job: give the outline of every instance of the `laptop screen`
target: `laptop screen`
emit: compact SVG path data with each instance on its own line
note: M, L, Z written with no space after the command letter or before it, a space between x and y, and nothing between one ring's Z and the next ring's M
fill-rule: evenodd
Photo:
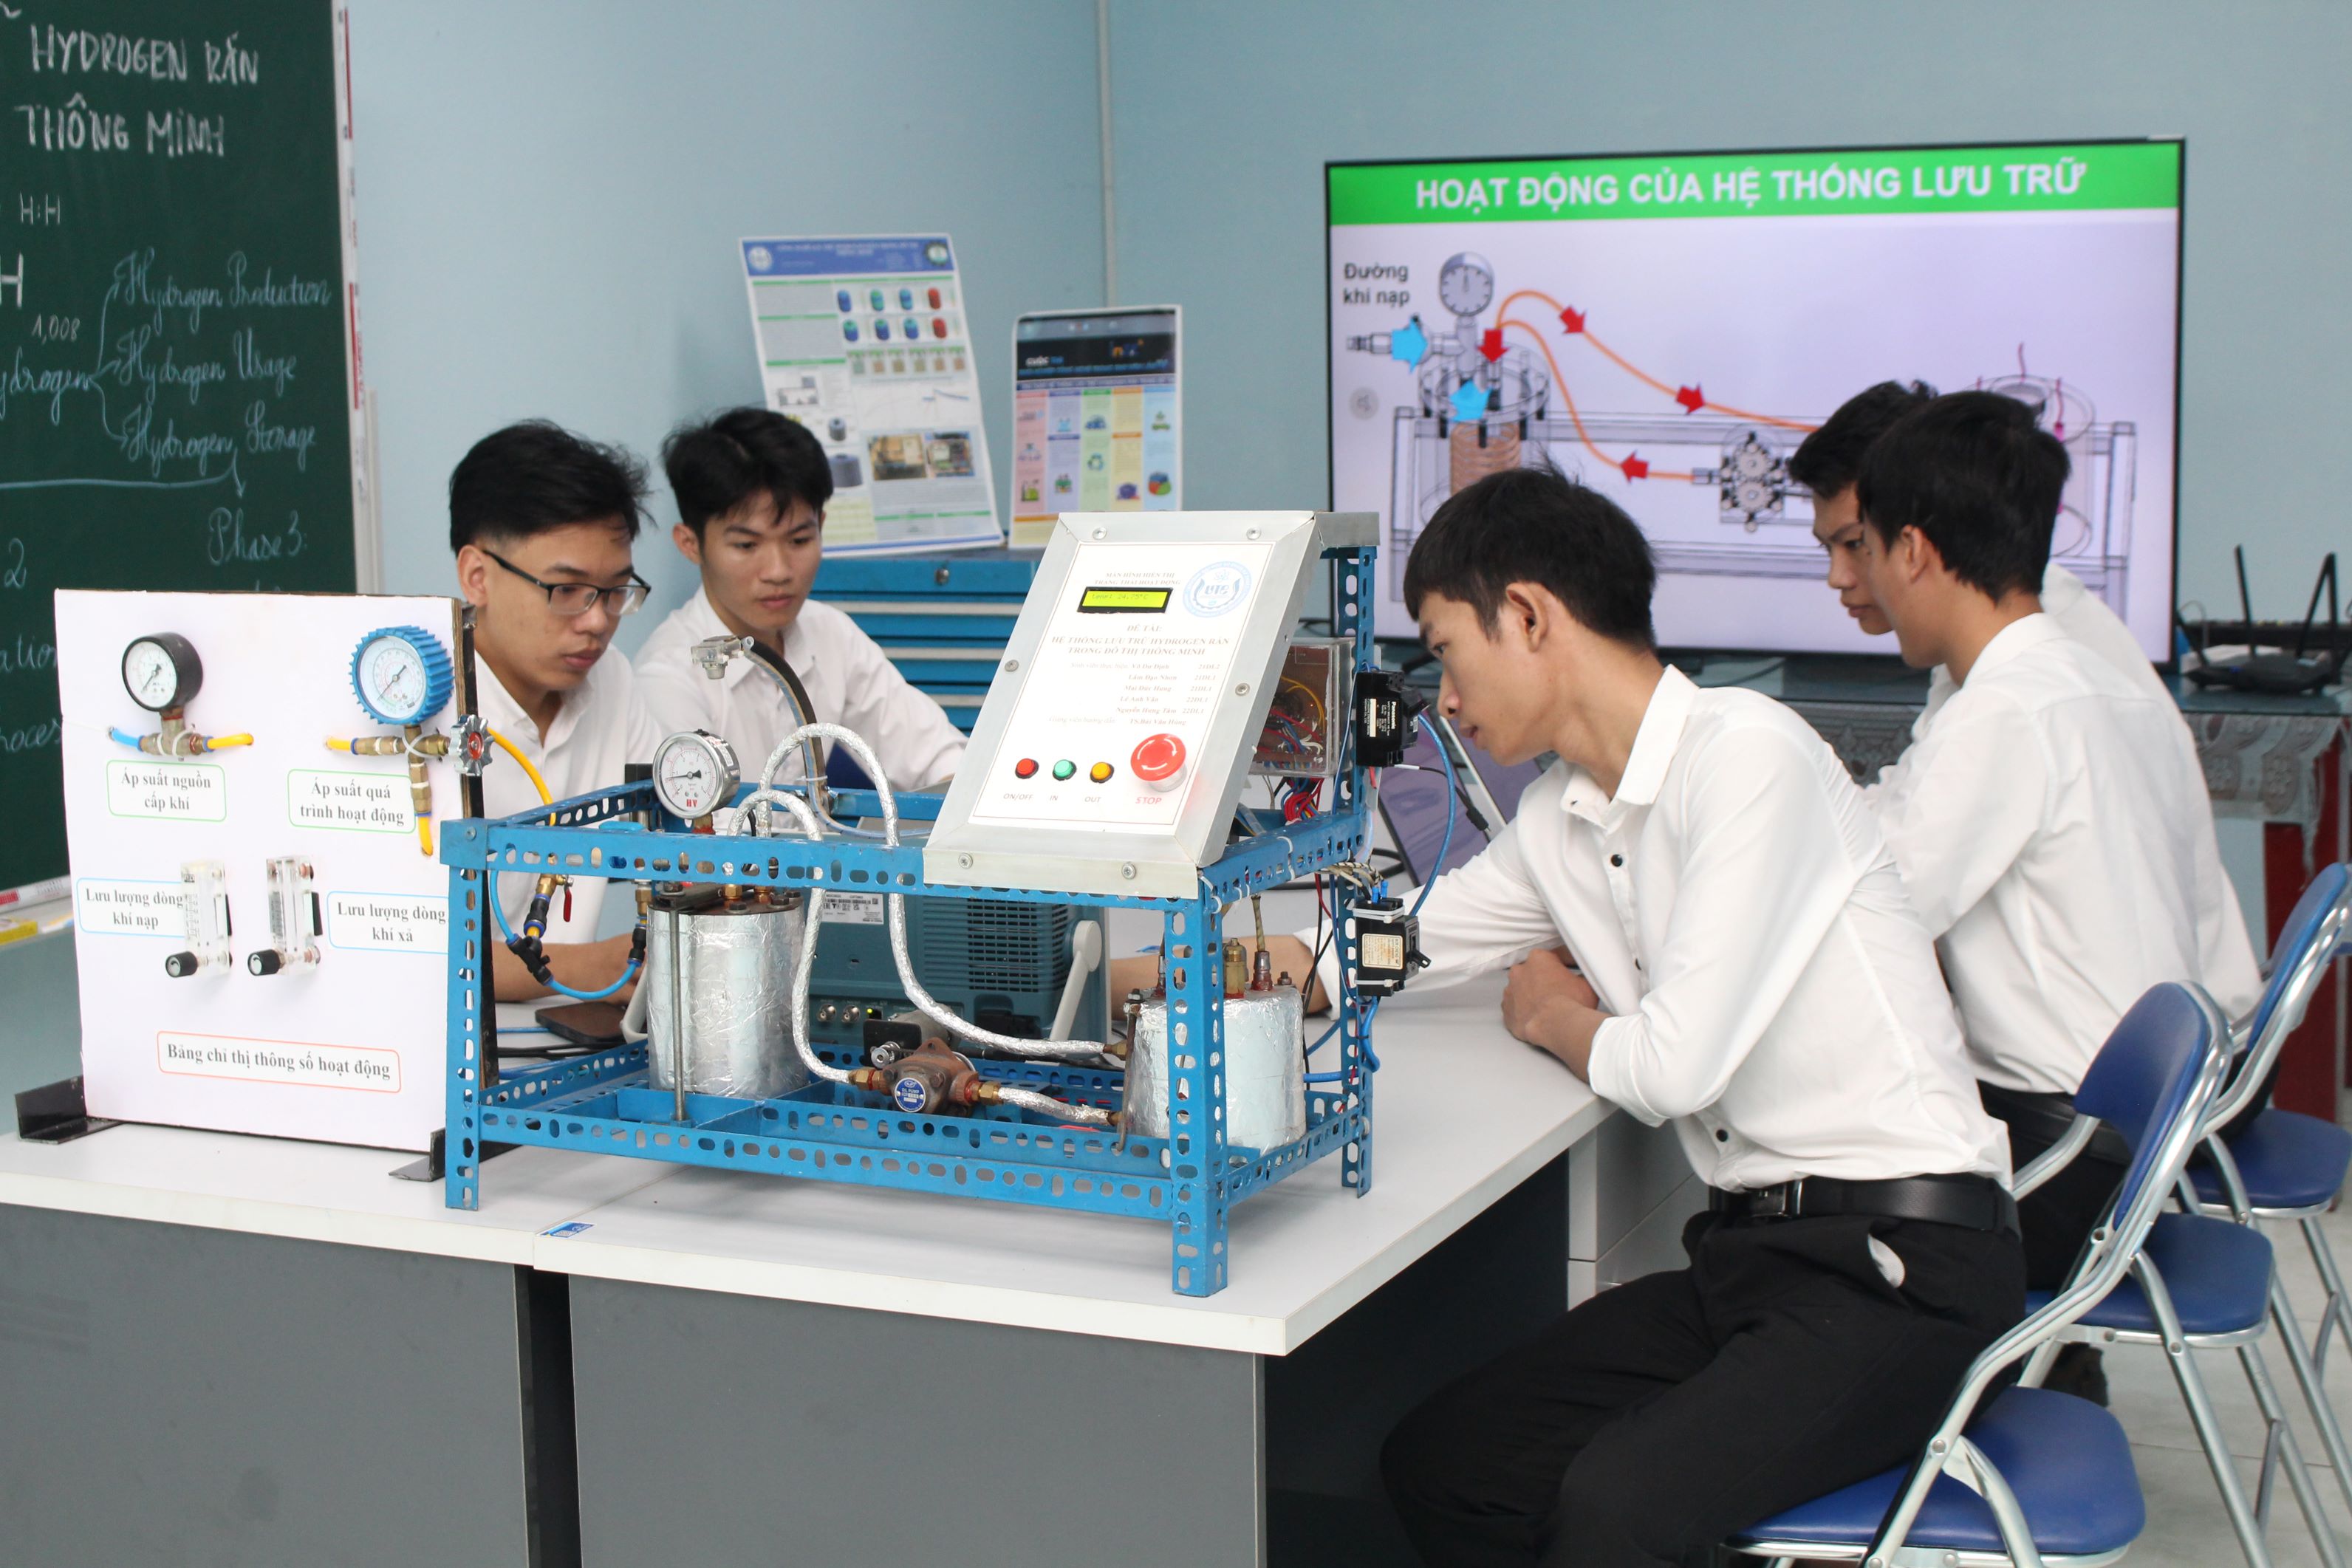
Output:
M1456 805L1453 836L1441 863L1438 857L1447 821L1447 788L1438 755L1427 734L1417 727L1405 761L1431 771L1388 770L1381 775L1379 802L1391 838L1416 884L1464 864L1485 848L1487 841ZM1519 796L1543 771L1536 762L1505 766L1472 745L1466 751L1507 821L1517 810ZM1489 826L1498 832L1502 824L1498 820Z

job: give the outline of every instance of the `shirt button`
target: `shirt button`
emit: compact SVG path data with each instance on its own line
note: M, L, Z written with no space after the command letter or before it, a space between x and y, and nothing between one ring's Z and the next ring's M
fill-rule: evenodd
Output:
M1718 1129L1715 1134L1717 1143L1727 1143L1728 1139L1727 1130Z
M1622 854L1612 853L1610 859L1610 862L1612 867L1622 867L1623 863L1623 858Z

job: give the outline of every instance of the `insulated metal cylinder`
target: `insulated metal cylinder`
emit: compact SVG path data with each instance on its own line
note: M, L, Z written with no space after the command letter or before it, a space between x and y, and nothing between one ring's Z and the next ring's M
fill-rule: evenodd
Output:
M1222 1069L1226 1091L1226 1144L1265 1151L1303 1137L1307 1125L1302 998L1296 988L1285 986L1224 998ZM1122 1125L1136 1134L1156 1138L1170 1136L1168 1010L1165 1000L1152 1000L1139 1009L1126 1071ZM1205 1026L1192 1032L1197 1040L1205 1036Z
M687 910L656 904L648 916L645 983L650 988L646 1012L650 1082L655 1089L675 1092L681 1060L688 1092L742 1098L773 1098L803 1087L810 1077L791 1042L789 1019L792 969L804 919L796 894L788 906L763 902L711 902Z

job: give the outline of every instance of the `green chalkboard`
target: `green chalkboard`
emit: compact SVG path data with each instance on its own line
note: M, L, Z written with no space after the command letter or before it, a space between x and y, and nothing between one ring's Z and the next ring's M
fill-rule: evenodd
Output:
M0 891L66 872L51 595L58 589L350 591L354 588L355 297L347 263L337 6L317 0L14 0L0 6L0 792L9 830L0 836Z

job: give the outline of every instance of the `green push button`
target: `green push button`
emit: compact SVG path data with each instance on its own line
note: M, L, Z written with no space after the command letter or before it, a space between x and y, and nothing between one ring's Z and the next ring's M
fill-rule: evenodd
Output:
M1072 778L1076 769L1074 762L1068 759L1061 759L1055 763L1052 770L1054 779L1057 781L1066 781Z

